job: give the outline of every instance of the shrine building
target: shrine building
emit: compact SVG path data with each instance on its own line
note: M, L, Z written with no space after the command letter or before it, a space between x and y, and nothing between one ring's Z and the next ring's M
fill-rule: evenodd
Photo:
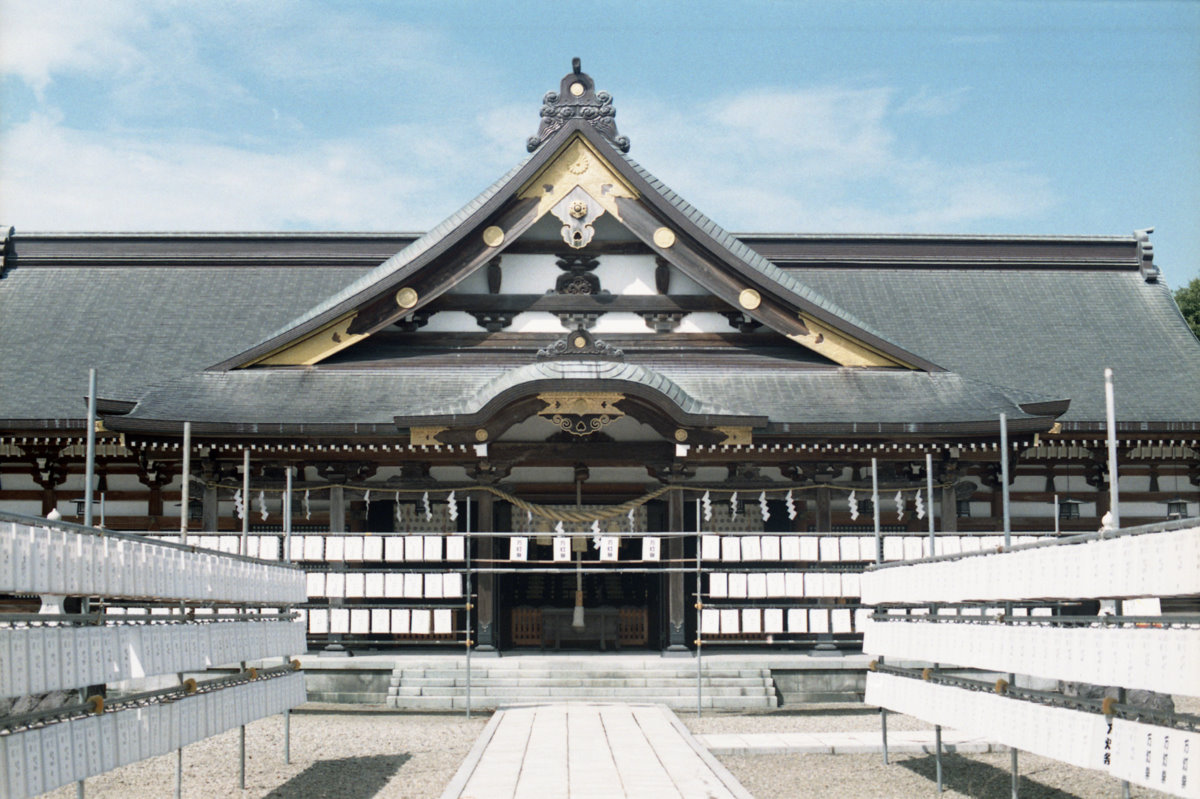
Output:
M852 620L810 615L858 608L853 575L874 558L875 513L891 558L920 557L932 513L936 534L961 549L993 545L1002 527L1001 415L1007 428L1011 527L1017 537L1097 530L1109 509L1104 369L1114 372L1121 522L1125 526L1196 514L1200 495L1200 350L1155 266L1149 230L1111 237L729 233L655 177L617 126L613 101L575 61L557 91L546 94L525 159L426 233L35 233L6 227L0 264L0 511L83 521L88 369L98 373L97 520L112 529L177 535L183 514L195 545L237 549L247 528L250 554L280 558L285 508L290 508L291 553L310 570L309 633L313 645L356 640L378 646L444 642L505 649L542 644L553 619L575 608L617 619L616 645L652 650L693 648L696 637L779 646L855 640ZM745 616L704 631L694 603L782 614ZM701 533L737 538L740 550L709 550ZM458 615L437 630L420 613L448 608ZM468 577L467 586L428 588L434 574ZM183 476L185 422L190 425L189 474Z

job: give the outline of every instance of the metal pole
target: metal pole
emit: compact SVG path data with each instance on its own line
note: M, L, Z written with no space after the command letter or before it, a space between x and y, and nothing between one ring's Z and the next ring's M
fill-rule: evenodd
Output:
M239 770L239 786L241 790L245 790L246 786L246 782L245 775L246 771L245 767L246 763L246 729L245 725L241 725L239 729L239 753L240 757Z
M84 799L85 795L85 791L84 780L79 780L76 784L76 795L77 799Z
M182 789L182 746L177 751L175 778L174 793L175 799L181 799Z
M877 458L872 457L871 462L872 489L873 523L876 542L876 563L882 563L883 559L883 541L881 531L878 485Z
M466 650L465 656L466 664L466 704L465 715L468 720L471 716L471 700L472 696L471 673L471 656L472 642L471 637L473 628L470 621L471 599L470 554L471 526L471 506L470 495L466 497L466 534L465 551L466 581L465 622L466 634L465 638Z
M701 583L702 565L701 567L702 549L700 537L702 530L702 514L701 501L697 497L696 502L696 613L697 618L696 639L696 652L697 664L696 677L697 699L697 717L701 718L702 708L702 604Z
M1004 545L1006 549L1011 545L1011 526L1008 453L1008 439L1006 414L1001 413L999 418L1000 430L1002 500L1003 504L1003 521Z
M932 453L926 453L927 495L927 506L928 526L930 541L930 557L937 556L936 545L935 523L934 512L934 490L932 460Z
M286 475L283 519L284 535L284 561L290 564L290 542L292 526L292 511L293 467L289 464L284 471ZM284 750L285 764L290 764L290 710L284 710ZM244 505L247 521L249 517L249 499L247 495ZM247 452L245 458L247 463L249 457ZM248 475L245 482L248 486Z
M285 468L286 478L283 511L284 547L290 558L290 541L292 529L292 501L293 479L293 469L290 465Z
M942 742L942 729L941 725L935 725L935 756L936 778L936 788L939 795L944 791L943 785Z
M106 510L105 492L100 492L100 527L104 528L106 524L106 518L105 514Z
M1008 444L1007 424L1006 413L1001 413L999 418L1000 426L1001 470L1003 513L1004 546L1006 550L1011 546L1011 525L1009 479ZM1018 799L1018 750L1014 747L1010 747L1011 778L1011 799ZM1006 620L1011 619L1012 613L1012 602L1005 602L1005 614ZM1007 677L1009 684L1015 685L1015 674L1009 673Z
M930 549L930 557L937 557L934 509L934 489L932 459L932 454L926 452L926 469L927 506ZM942 734L941 725L935 725L935 752L936 786L939 795L943 793Z
M250 453L248 449L243 449L243 477L242 500L242 527L240 547L240 554L244 556L247 554L247 540L249 529L250 505Z
M878 487L878 477L877 458L873 457L871 461L872 489L873 523L876 542L876 564L881 564L883 560L883 541L881 529ZM885 765L889 764L887 737L887 709L881 707L881 737L883 761ZM882 655L878 662L883 663Z
M1110 505L1111 523L1113 530L1121 527L1119 508L1119 502L1116 431L1113 374L1112 368L1105 368L1106 417L1108 433L1107 439L1108 451L1108 464L1110 491Z
M95 468L96 428L97 401L96 396L97 386L96 369L89 369L88 408L86 457L84 526L91 527L93 523L93 512L92 508Z
M184 422L183 433L183 453L181 499L180 512L180 543L187 544L187 538L189 506L190 472L191 422Z
M1054 532L1056 536L1060 534L1059 499L1058 494L1055 492L1054 499L1054 506L1053 510L1054 522Z

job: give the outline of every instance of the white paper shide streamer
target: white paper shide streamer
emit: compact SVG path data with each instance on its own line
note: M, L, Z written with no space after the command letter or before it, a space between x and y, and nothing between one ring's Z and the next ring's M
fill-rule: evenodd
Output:
M918 519L924 519L925 513L925 507L922 493L918 491L915 496L915 514Z
M789 489L785 499L787 513L789 520L795 520L798 516L793 495L793 491Z
M706 490L701 499L704 520L707 522L712 520L712 509L710 492Z
M233 497L236 517L239 519L244 519L246 511L244 499L242 495L241 489L237 489Z
M730 506L730 513L731 519L736 518L738 510L738 492L734 491L729 500Z
M394 492L394 514L396 525L396 529L402 529L402 517L399 491Z
M636 532L635 513L635 508L630 508L628 515L628 520L630 534Z
M265 500L265 491L260 491L258 497L258 503L262 521L266 522L269 516Z
M561 535L565 534L564 523L560 520L556 522L554 530L556 534Z
M760 508L762 519L765 522L770 519L770 514L768 506L768 502L766 496L765 491L760 493L758 500Z
M906 503L902 491L898 490L895 495L894 499L896 504L897 518L899 521L903 521L905 512Z
M851 491L848 500L848 505L850 518L852 521L857 519L859 515L857 498L855 491Z
M451 491L447 499L447 510L450 521L457 521L458 517L458 511L456 495L456 491Z
M310 492L309 490L305 490L302 501L305 518L307 520L311 520Z
M424 491L422 498L425 518L427 522L432 520L433 516L431 504L428 491Z

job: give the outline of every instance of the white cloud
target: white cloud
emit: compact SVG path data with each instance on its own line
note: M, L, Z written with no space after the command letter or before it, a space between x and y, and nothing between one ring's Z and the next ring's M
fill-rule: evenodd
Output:
M966 87L962 87L945 92L938 93L931 90L926 86L922 86L917 93L902 100L897 106L896 114L910 114L927 117L945 116L951 114L960 108L970 90Z
M925 91L899 101L893 89L825 87L805 90L758 90L715 100L686 115L658 104L628 103L623 110L622 131L632 136L635 155L661 179L728 229L748 231L859 232L960 232L998 227L999 220L1030 219L1046 212L1057 202L1047 179L1019 162L974 163L939 160L923 154L920 140L904 139L904 115L949 113L965 94L961 89L940 93Z
M109 73L132 70L143 63L142 52L130 43L130 36L145 26L146 20L135 4L124 0L100 3L79 0L75 2L24 2L20 0L3 0L0 4L0 69L5 74L17 76L41 94L59 72L68 70L90 74Z
M66 128L54 117L38 114L7 132L0 164L0 181L6 188L0 203L0 218L25 230L273 230L277 229L410 230L431 226L471 197L461 194L461 185L479 181L464 169L478 169L478 163L396 158L391 155L406 148L390 131L355 139L326 140L278 152L261 152L198 140L167 141L122 134L103 135ZM450 134L431 140L448 142Z

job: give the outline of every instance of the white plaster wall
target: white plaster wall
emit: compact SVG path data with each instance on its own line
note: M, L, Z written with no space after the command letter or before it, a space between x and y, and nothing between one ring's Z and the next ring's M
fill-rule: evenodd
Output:
M504 255L501 262L502 274L500 294L544 294L554 290L556 280L563 272L556 264L556 258L552 255L522 254L518 255ZM486 277L480 292L486 293Z
M17 473L5 473L2 478L3 488L11 490L41 490L41 487L34 480L31 475L23 472Z
M682 333L729 333L735 330L730 324L728 318L718 313L704 312L702 313L692 313L685 316L681 321L675 332Z
M512 325L505 332L528 333L566 333L566 329L555 315L544 312L525 312L514 317ZM481 330L476 324L475 330Z
M479 326L475 318L466 312L458 311L444 311L433 314L425 326L421 328L421 332L482 332L483 328Z
M649 334L653 332L639 314L627 312L613 312L600 316L590 332L597 335L608 334Z

